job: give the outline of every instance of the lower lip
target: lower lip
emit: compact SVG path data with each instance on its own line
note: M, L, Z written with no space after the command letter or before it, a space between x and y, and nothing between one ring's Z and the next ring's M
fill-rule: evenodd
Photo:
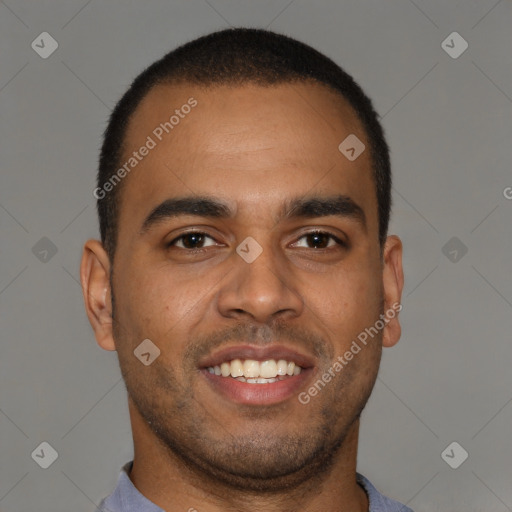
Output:
M271 383L263 384L254 384L241 382L231 377L224 377L209 373L205 368L201 372L213 388L231 401L238 404L267 405L275 404L286 400L297 395L300 389L304 387L312 372L312 368L302 369L301 373L282 380Z

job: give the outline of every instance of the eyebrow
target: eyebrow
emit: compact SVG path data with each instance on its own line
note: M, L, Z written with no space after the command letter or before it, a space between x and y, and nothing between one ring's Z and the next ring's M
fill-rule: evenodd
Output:
M333 216L344 218L348 218L357 222L366 232L366 217L363 209L354 201L349 196L343 195L337 195L326 197L302 197L293 199L286 201L277 217L276 222L282 219L311 218Z
M168 219L186 215L191 215L200 217L217 218L232 218L234 215L230 208L227 204L216 198L197 196L191 196L187 197L175 198L165 200L152 210L152 211L143 222L140 234L144 233L154 226Z
M283 219L312 218L330 216L335 216L343 218L348 218L357 222L366 232L366 217L363 209L348 196L344 195L337 195L326 197L299 197L290 199L285 202L275 219L276 223ZM160 223L172 218L188 215L200 217L224 219L234 218L235 214L231 209L228 204L217 198L204 196L190 196L186 197L172 198L165 200L153 209L143 222L140 232L141 235Z

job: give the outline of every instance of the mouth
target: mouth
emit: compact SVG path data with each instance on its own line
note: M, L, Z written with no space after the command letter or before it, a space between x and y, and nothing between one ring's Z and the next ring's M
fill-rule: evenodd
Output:
M230 361L223 362L219 365L211 366L207 367L208 372L217 376L221 376L226 378L230 377L240 382L245 382L251 384L268 384L289 378L298 375L302 372L302 367L297 364L293 361L269 359L261 362L253 359L248 359L244 360L238 359L234 359Z
M201 373L214 391L230 401L240 404L265 405L273 404L287 400L299 392L312 374L314 369L314 359L283 347L274 346L263 349L258 347L244 346L238 346L223 350L203 361L200 367Z

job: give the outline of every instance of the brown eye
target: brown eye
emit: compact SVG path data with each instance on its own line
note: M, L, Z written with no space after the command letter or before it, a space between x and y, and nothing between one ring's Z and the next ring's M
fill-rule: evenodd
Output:
M205 242L207 238L213 241L213 238L209 236L204 233L198 232L191 232L182 235L176 238L167 245L170 246L175 246L184 249L192 250L197 249L201 249L205 246ZM209 245L215 245L214 243Z
M301 236L299 240L306 239L306 248L311 248L312 245L314 249L325 249L337 245L342 246L346 245L338 238L328 232L314 231Z

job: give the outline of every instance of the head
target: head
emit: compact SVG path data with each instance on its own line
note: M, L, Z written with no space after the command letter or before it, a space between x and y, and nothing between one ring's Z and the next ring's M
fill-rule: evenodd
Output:
M199 38L172 51L143 71L134 81L113 110L104 137L100 158L96 193L101 239L112 261L115 253L118 225L119 200L124 180L119 181L115 176L120 167L126 161L122 158L128 151L124 143L129 122L144 97L157 85L177 83L186 83L204 86L227 85L235 87L247 84L255 84L267 87L279 84L290 84L308 81L324 85L340 95L353 109L362 125L368 141L378 211L379 231L379 242L383 245L387 234L391 205L391 174L389 149L372 103L355 80L330 59L309 46L286 36L258 29L228 29ZM112 190L105 191L105 185L114 177Z
M97 187L101 240L86 242L81 273L87 311L99 345L117 352L128 392L134 437L154 437L171 456L232 487L268 490L297 484L329 467L348 434L353 430L374 386L383 346L392 346L401 336L397 315L381 320L399 302L403 283L400 240L388 235L391 179L388 147L372 104L354 80L326 56L288 37L257 29L230 29L202 37L171 52L139 75L114 109L104 136ZM209 373L208 368L235 359L293 359L304 371L262 400L244 387L275 384L236 384L234 389ZM355 159L349 159L337 148L344 139L355 135L366 149ZM323 374L333 377L310 400L304 395ZM356 354L353 342L372 326L374 331ZM147 366L133 354L145 339L145 349ZM383 327L375 329L380 317Z

